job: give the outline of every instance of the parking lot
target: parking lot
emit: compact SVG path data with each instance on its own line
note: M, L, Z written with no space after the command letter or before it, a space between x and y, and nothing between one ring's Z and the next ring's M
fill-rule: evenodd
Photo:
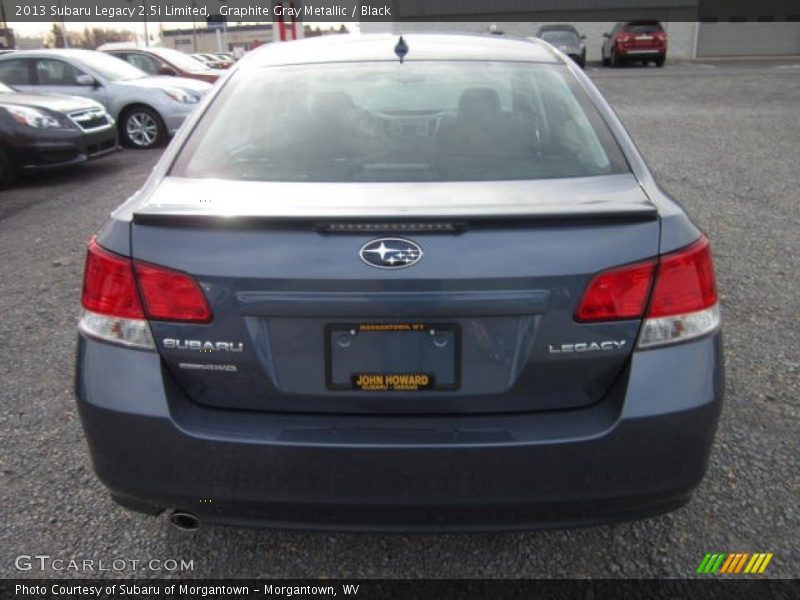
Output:
M664 68L588 69L627 125L663 186L683 203L712 240L722 300L727 364L727 397L708 474L689 505L669 515L642 521L583 529L488 534L402 535L283 532L205 527L190 535L170 528L165 521L127 512L112 503L93 474L74 403L72 388L75 334L85 243L112 208L138 188L158 157L159 151L126 151L76 170L24 178L16 187L0 193L0 301L3 377L0 423L0 577L89 576L92 572L18 571L13 564L19 554L44 554L63 559L122 560L172 559L193 561L194 569L172 573L164 569L93 573L97 575L210 577L690 577L706 552L774 552L767 577L800 576L800 352L800 296L798 292L800 235L800 61L717 61L704 64L669 64Z

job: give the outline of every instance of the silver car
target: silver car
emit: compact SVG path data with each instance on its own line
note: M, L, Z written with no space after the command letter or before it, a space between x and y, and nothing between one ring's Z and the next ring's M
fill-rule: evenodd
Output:
M576 62L581 68L585 68L586 60L586 54L585 35L580 34L573 26L565 24L554 24L541 27L535 36L549 43L557 48Z
M87 97L100 102L117 121L121 141L129 147L143 149L162 145L181 125L211 87L208 83L184 78L151 76L121 60L100 52L76 49L64 50L42 50L17 52L0 57L0 80L22 92L53 93Z

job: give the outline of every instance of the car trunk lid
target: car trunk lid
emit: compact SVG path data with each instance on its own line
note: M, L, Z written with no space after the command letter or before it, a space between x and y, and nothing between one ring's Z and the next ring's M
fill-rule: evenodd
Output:
M199 282L215 316L208 325L150 321L153 334L167 371L195 402L218 407L283 412L393 414L436 414L526 411L573 408L598 402L624 370L639 329L639 320L581 324L573 319L577 304L592 275L608 268L658 255L658 214L631 174L578 179L500 182L365 184L257 183L166 179L133 216L132 249L134 258L189 273ZM358 255L368 244L380 238L413 242L420 248L421 258L408 268L373 268Z

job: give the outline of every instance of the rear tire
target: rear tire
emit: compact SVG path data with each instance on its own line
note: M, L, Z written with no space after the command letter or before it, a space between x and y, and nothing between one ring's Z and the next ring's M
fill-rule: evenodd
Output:
M148 149L162 146L166 142L167 136L166 126L158 113L154 110L146 106L134 106L125 110L119 119L119 131L121 140L125 146L135 149Z
M604 55L601 50L601 61L603 66L606 67L610 66L610 58L606 58L605 55Z
M4 189L11 186L17 180L17 171L15 166L8 157L6 153L3 149L0 149L0 189Z
M660 57L656 59L655 58L654 64L655 62L656 67L660 68L664 66L665 62L665 57Z
M611 52L610 61L611 67L616 68L620 68L623 63L621 58L617 55L616 51L612 48Z

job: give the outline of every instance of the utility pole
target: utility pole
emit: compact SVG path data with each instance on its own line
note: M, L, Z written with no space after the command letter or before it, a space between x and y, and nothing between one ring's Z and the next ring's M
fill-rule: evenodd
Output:
M197 40L196 19L194 9L196 8L196 4L195 0L192 0L192 42L193 48L192 53L198 53L197 46Z
M144 12L143 17L144 23L145 43L146 47L149 47L149 39L148 28L147 17L148 7L147 0L142 0L144 8Z
M148 28L147 15L149 8L146 0L141 0L144 9L143 14L144 32L145 42L145 46L149 48L149 37ZM135 0L127 0L128 2L133 4ZM137 42L137 48L138 46L138 35L136 36Z
M2 23L3 38L2 45L5 48L9 46L13 47L16 45L13 39L13 35L9 33L4 4L3 4L2 0L0 0L0 23Z
M68 34L66 29L65 22L63 14L63 10L60 10L61 15L60 19L61 23L62 45L65 49L69 48ZM58 0L59 9L62 9L62 4L61 0Z

